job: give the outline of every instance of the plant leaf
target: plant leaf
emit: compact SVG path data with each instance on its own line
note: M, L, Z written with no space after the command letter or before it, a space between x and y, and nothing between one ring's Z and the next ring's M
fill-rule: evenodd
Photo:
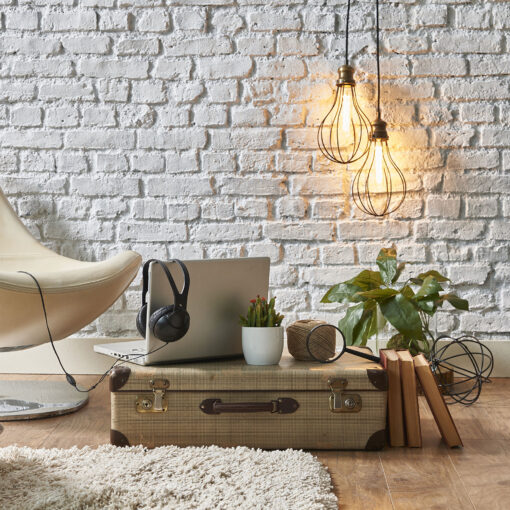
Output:
M421 285L423 284L423 280L419 278L411 278L408 280L417 285Z
M427 276L424 280L422 285L420 289L416 293L414 297L415 300L422 298L425 298L431 295L436 294L441 290L443 290L441 286L434 276Z
M381 276L383 280L386 285L390 285L397 272L397 262L396 260L397 254L395 246L390 247L392 248L385 248L381 249L376 260L376 262L379 268Z
M386 299L395 295L399 293L397 290L389 288L379 288L366 291L357 293L365 298L378 300L382 299Z
M458 297L457 295L453 294L446 294L440 297L441 302L447 301L453 306L458 309L462 310L469 311L469 304L467 300Z
M393 278L391 283L395 283L399 278L407 263L403 262L399 264L398 264L396 273L394 277Z
M408 285L405 285L401 290L400 292L407 298L409 299L413 297L414 296L414 292L412 288Z
M363 289L356 285L348 283L340 283L330 288L320 301L323 303L342 303L348 301L353 301L358 302L362 300L358 298L355 298L355 294Z
M420 317L418 312L412 303L402 294L400 293L378 304L384 316L400 333L409 338L423 339L422 325Z
M364 311L364 303L360 303L347 309L345 316L338 322L338 326L344 335L345 339L347 345L353 345L353 336L354 330L357 325L361 319L363 315Z
M450 279L445 277L435 270L432 270L425 272L418 275L418 278L424 280L425 278L429 276L433 276L438 282L443 282L450 281Z
M373 289L380 287L383 283L380 273L375 271L368 270L364 270L355 277L344 283L354 285L359 287L361 291L365 291Z

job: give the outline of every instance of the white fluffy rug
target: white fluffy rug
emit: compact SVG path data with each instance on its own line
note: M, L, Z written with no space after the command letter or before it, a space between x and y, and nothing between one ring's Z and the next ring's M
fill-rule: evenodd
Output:
M121 448L104 444L98 448L40 449L12 446L0 449L0 507L4 510L64 510L109 509L113 510L172 509L228 510L251 509L272 510L283 509L302 510L337 509L337 500L332 491L331 480L326 468L311 454L296 450L274 451L255 450L242 447L226 449L217 447L181 448L171 446L147 450L140 447Z

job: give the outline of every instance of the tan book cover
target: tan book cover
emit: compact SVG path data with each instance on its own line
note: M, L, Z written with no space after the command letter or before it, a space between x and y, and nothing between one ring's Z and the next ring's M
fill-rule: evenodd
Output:
M413 358L416 372L425 396L433 415L439 430L448 447L452 447L463 446L461 439L452 417L437 384L428 362L424 355L420 354Z
M416 379L413 357L407 349L401 351L397 351L397 355L400 361L400 370L402 393L406 432L407 446L412 447L422 447L422 441Z
M388 380L388 412L389 438L391 446L405 446L405 437L403 411L402 395L399 358L395 350L389 349L382 349L380 352L381 363L387 372Z

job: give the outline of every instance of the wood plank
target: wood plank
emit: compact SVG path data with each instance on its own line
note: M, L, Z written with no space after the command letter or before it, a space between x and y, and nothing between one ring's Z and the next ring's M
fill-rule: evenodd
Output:
M339 500L339 508L349 510L364 510L376 508L380 510L393 509L389 492L380 461L378 452L351 452L317 451L313 452L321 462L327 466L332 478L335 491Z

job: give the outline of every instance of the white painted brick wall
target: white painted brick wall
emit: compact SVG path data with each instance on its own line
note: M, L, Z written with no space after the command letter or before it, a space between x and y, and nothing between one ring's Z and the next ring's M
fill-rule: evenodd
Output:
M408 274L431 266L447 273L472 303L471 313L442 315L440 323L460 333L474 331L484 338L510 339L509 243L510 189L510 9L505 3L461 0L414 0L381 4L383 113L389 122L390 146L408 181L411 194L399 212L386 220L366 218L355 208L348 194L352 170L329 164L316 149L316 127L330 104L337 67L343 63L345 2L306 0L2 0L0 102L0 184L34 236L64 255L96 261L130 247L145 256L194 258L230 256L269 256L272 261L272 287L290 322L298 317L319 316L336 321L342 307L320 305L320 298L329 285L351 276L372 262L381 246L395 241L403 258L409 261ZM352 61L357 67L360 100L371 117L374 113L374 3L354 3L352 7ZM123 298L83 334L93 335L134 333L134 319L139 297L139 279Z

